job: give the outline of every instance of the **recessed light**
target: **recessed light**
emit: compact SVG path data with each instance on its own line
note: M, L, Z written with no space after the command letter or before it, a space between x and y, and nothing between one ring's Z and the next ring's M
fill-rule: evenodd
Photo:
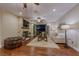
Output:
M20 15L22 15L22 12L19 12Z
M57 9L53 9L53 12L57 11L55 10Z

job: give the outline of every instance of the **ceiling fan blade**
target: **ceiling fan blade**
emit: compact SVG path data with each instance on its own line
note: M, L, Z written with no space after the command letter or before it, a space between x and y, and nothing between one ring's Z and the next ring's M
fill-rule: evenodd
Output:
M38 3L33 3L36 5L41 5Z
M25 3L23 3L23 8L27 8L27 4Z

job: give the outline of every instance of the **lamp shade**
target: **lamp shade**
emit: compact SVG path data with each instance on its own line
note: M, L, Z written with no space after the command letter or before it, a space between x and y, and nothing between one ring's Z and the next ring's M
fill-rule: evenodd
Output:
M65 29L63 30L68 29L71 27L68 25L63 25L62 24L61 29Z

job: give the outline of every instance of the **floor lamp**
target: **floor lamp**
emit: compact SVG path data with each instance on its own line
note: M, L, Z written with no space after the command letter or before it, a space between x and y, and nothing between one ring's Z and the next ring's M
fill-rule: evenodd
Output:
M65 46L63 46L67 48L68 47L67 42L67 30L71 27L68 25L62 25L61 28L63 30L65 30Z

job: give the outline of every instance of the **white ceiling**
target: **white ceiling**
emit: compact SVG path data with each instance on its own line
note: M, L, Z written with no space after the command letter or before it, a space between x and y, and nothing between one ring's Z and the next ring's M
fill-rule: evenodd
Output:
M0 8L4 8L3 9L8 11L16 15L20 15L19 12L22 11L23 13L22 17L23 16L27 18L37 19L35 18L39 17L43 18L47 21L50 22L54 22L58 20L66 13L73 8L76 4L77 3L40 3L40 5L38 6L32 3L27 3L27 8L23 10L23 4L21 3L3 3L5 4L0 3ZM53 9L56 9L55 13L54 11L53 13Z

